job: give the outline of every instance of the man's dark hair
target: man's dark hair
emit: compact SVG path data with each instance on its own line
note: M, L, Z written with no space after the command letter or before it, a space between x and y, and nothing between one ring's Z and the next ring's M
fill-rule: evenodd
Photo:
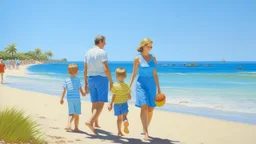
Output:
M95 45L99 44L101 41L105 41L105 37L101 35L97 35L99 36L96 36L94 41Z

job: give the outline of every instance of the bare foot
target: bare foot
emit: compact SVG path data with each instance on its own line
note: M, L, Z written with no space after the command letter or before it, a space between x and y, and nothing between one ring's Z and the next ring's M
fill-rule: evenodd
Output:
M86 122L85 125L88 126L91 131L96 135L98 135L98 134L95 130L93 126L89 123Z
M149 141L149 137L145 136L143 139L143 140L148 141Z
M98 123L97 120L94 124L94 127L99 128L101 128Z
M118 136L125 136L121 133L123 132L118 132Z
M146 141L149 141L148 133L147 135L146 133L143 139Z
M128 130L129 122L127 121L128 120L124 121L124 131L127 135L129 132L129 128Z
M97 128L101 128L98 124L96 125L95 123L94 127Z
M76 128L72 131L76 132L80 132L81 131L77 128Z
M67 127L63 130L70 131L72 130L71 127Z

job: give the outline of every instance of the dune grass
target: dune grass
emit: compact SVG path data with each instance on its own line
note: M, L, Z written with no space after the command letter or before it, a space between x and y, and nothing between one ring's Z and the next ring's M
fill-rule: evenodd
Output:
M45 143L43 137L42 139L43 134L44 133L40 132L40 128L38 124L34 121L30 119L32 118L29 116L25 116L24 112L15 108L6 108L1 110L0 111L0 139L2 139L6 142L29 142L35 144L40 144Z

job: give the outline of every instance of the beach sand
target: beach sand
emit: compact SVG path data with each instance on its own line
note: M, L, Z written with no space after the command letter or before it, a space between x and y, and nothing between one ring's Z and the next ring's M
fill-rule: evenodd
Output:
M128 143L137 144L142 143L141 139L143 138L140 117L140 109L130 105L128 117L130 124L130 133L122 137L117 136L116 118L113 114L113 111L109 112L107 109L107 104L105 104L104 109L100 117L99 122L101 128L97 130L100 135L95 137L92 133L84 124L91 114L90 113L91 102L82 101L82 114L80 117L80 129L83 133L66 132L64 129L67 123L68 111L67 102L65 101L63 105L59 105L60 97L30 91L26 91L8 87L0 84L0 108L16 106L18 108L24 110L26 114L30 114L34 120L41 124L42 130L45 134L46 139L49 143L88 144L107 143L105 144L114 143ZM149 133L152 138L151 143L164 144L242 144L256 144L256 125L252 125L214 119L196 116L174 113L159 111L155 111L152 122L149 129ZM26 65L17 70L7 70L6 75L16 75L23 76L26 72Z

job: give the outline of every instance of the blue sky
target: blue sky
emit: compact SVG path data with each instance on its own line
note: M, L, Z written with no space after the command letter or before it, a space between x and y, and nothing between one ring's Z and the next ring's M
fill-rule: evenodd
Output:
M110 61L131 61L137 53L136 48L139 44L142 38L147 37L153 39L154 45L152 53L156 56L159 61L182 61L186 60L190 61L217 60L224 58L231 61L255 61L256 45L256 0L149 0L90 0L76 0L72 1L68 0L1 0L0 5L0 51L4 49L8 43L16 42L18 50L22 52L28 51L38 47L44 51L51 50L54 54L54 58L60 58L65 57L69 60L83 60L85 51L92 47L94 43L94 37L99 34L107 36L107 44L105 48L108 53Z

